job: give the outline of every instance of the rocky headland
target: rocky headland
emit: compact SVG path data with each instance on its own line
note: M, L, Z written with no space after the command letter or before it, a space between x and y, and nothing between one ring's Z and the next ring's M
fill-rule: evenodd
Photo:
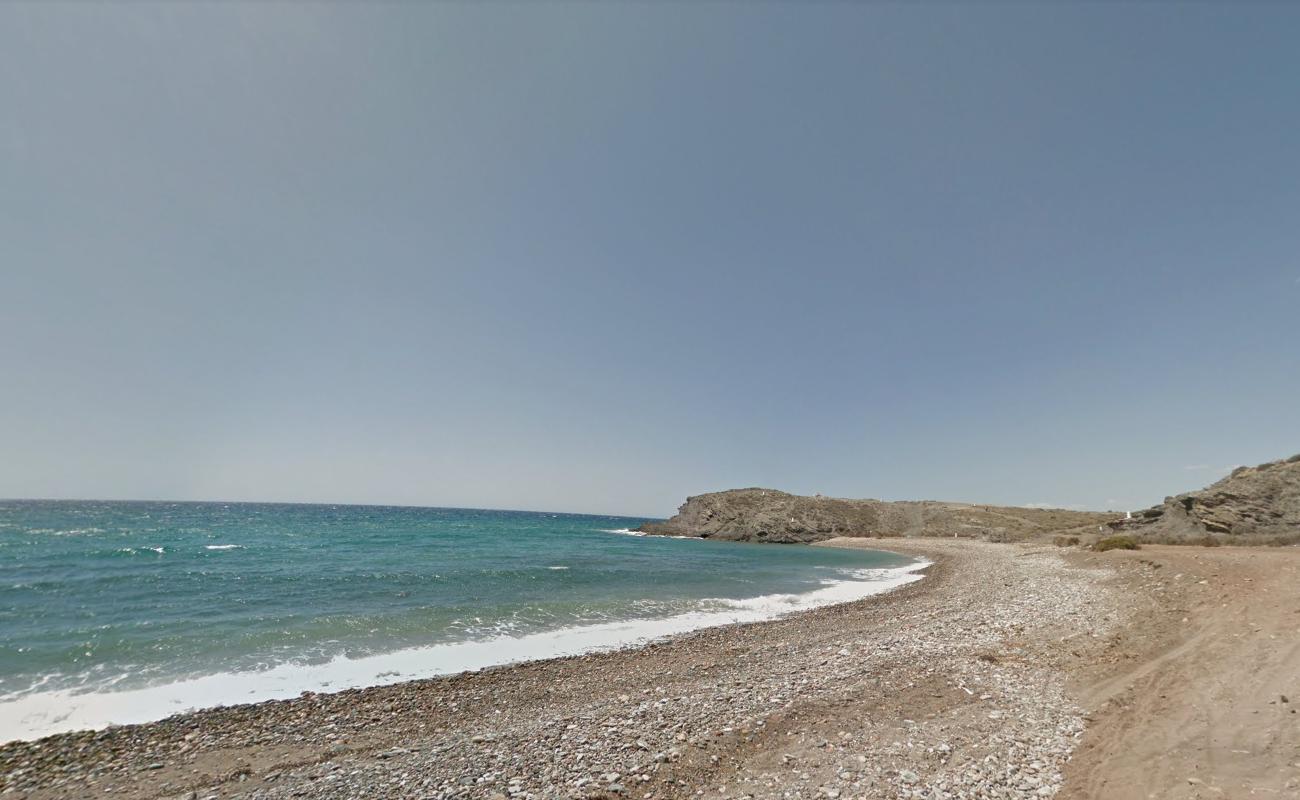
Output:
M1132 518L1112 522L1111 527L1144 540L1177 543L1291 544L1300 540L1300 453L1287 459L1234 469L1229 476L1201 490L1168 497L1160 504L1133 514Z
M983 505L935 501L881 501L795 495L773 489L747 488L705 494L690 497L668 521L646 523L639 530L650 534L746 541L786 543L811 543L839 537L924 537L969 538L1001 542L1026 540L1042 534L1056 534L1074 531L1095 532L1097 528L1116 519L1120 512L1099 512Z
M776 543L812 543L840 537L923 537L966 538L997 542L1047 541L1070 542L1076 536L1084 543L1117 531L1149 543L1246 544L1288 544L1300 542L1300 453L1290 458L1233 470L1230 475L1204 489L1166 498L1161 504L1128 516L1123 512L1012 507L935 501L890 501L794 495L774 489L751 488L722 491L689 497L670 520L643 524L639 530L648 534Z

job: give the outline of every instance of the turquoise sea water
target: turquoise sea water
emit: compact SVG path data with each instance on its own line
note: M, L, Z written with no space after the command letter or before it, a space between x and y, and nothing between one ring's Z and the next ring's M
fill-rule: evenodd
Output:
M0 702L39 693L119 692L211 675L328 663L423 647L538 634L620 621L665 619L685 614L759 608L776 596L787 605L837 582L864 580L910 560L892 554L794 546L756 545L627 535L642 519L563 514L424 508L220 503L0 501Z

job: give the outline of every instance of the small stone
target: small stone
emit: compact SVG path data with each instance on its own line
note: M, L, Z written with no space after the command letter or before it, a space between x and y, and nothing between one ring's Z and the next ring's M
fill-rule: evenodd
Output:
M899 778L903 783L910 784L914 784L916 783L921 779L917 773L910 770L903 770L899 772Z

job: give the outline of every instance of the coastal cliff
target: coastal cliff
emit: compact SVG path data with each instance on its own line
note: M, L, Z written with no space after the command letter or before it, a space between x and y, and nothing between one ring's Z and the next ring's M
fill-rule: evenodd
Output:
M1079 529L1090 531L1116 518L1116 512L1094 512L993 506L933 501L900 501L862 500L795 495L773 489L747 488L704 494L688 498L676 515L664 522L645 523L638 530L652 534L729 540L786 543L809 543L839 537L955 537L1005 541L1023 540L1041 534Z
M1252 467L1238 467L1228 476L1204 489L1168 497L1160 504L1134 514L1132 518L1111 523L1111 527L1150 541L1221 541L1225 543L1271 543L1282 544L1300 541L1300 453L1289 458Z

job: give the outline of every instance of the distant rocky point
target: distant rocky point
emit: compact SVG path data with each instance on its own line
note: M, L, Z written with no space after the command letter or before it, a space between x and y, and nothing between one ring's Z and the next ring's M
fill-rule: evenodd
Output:
M1039 534L1079 530L1092 532L1117 518L1117 512L1093 512L981 505L933 501L901 501L861 500L795 495L772 489L746 488L689 497L671 520L643 524L638 530L652 534L729 540L786 543L809 543L837 537L958 537L1008 541L1023 540Z
M1146 540L1175 542L1216 540L1226 543L1290 544L1300 540L1300 453L1289 458L1252 467L1238 467L1228 476L1204 489L1166 498L1163 503L1133 514L1132 518L1110 523L1112 527Z
M1150 542L1281 544L1300 542L1300 454L1288 459L1234 470L1231 475L1205 489L1167 498L1162 504L1126 517L1120 512L1099 512L998 506L932 501L883 501L801 496L764 488L735 489L690 497L668 521L645 523L638 530L649 534L757 542L810 543L837 537L956 537L1015 542L1064 534L1063 540L1096 538L1100 531L1119 530Z

